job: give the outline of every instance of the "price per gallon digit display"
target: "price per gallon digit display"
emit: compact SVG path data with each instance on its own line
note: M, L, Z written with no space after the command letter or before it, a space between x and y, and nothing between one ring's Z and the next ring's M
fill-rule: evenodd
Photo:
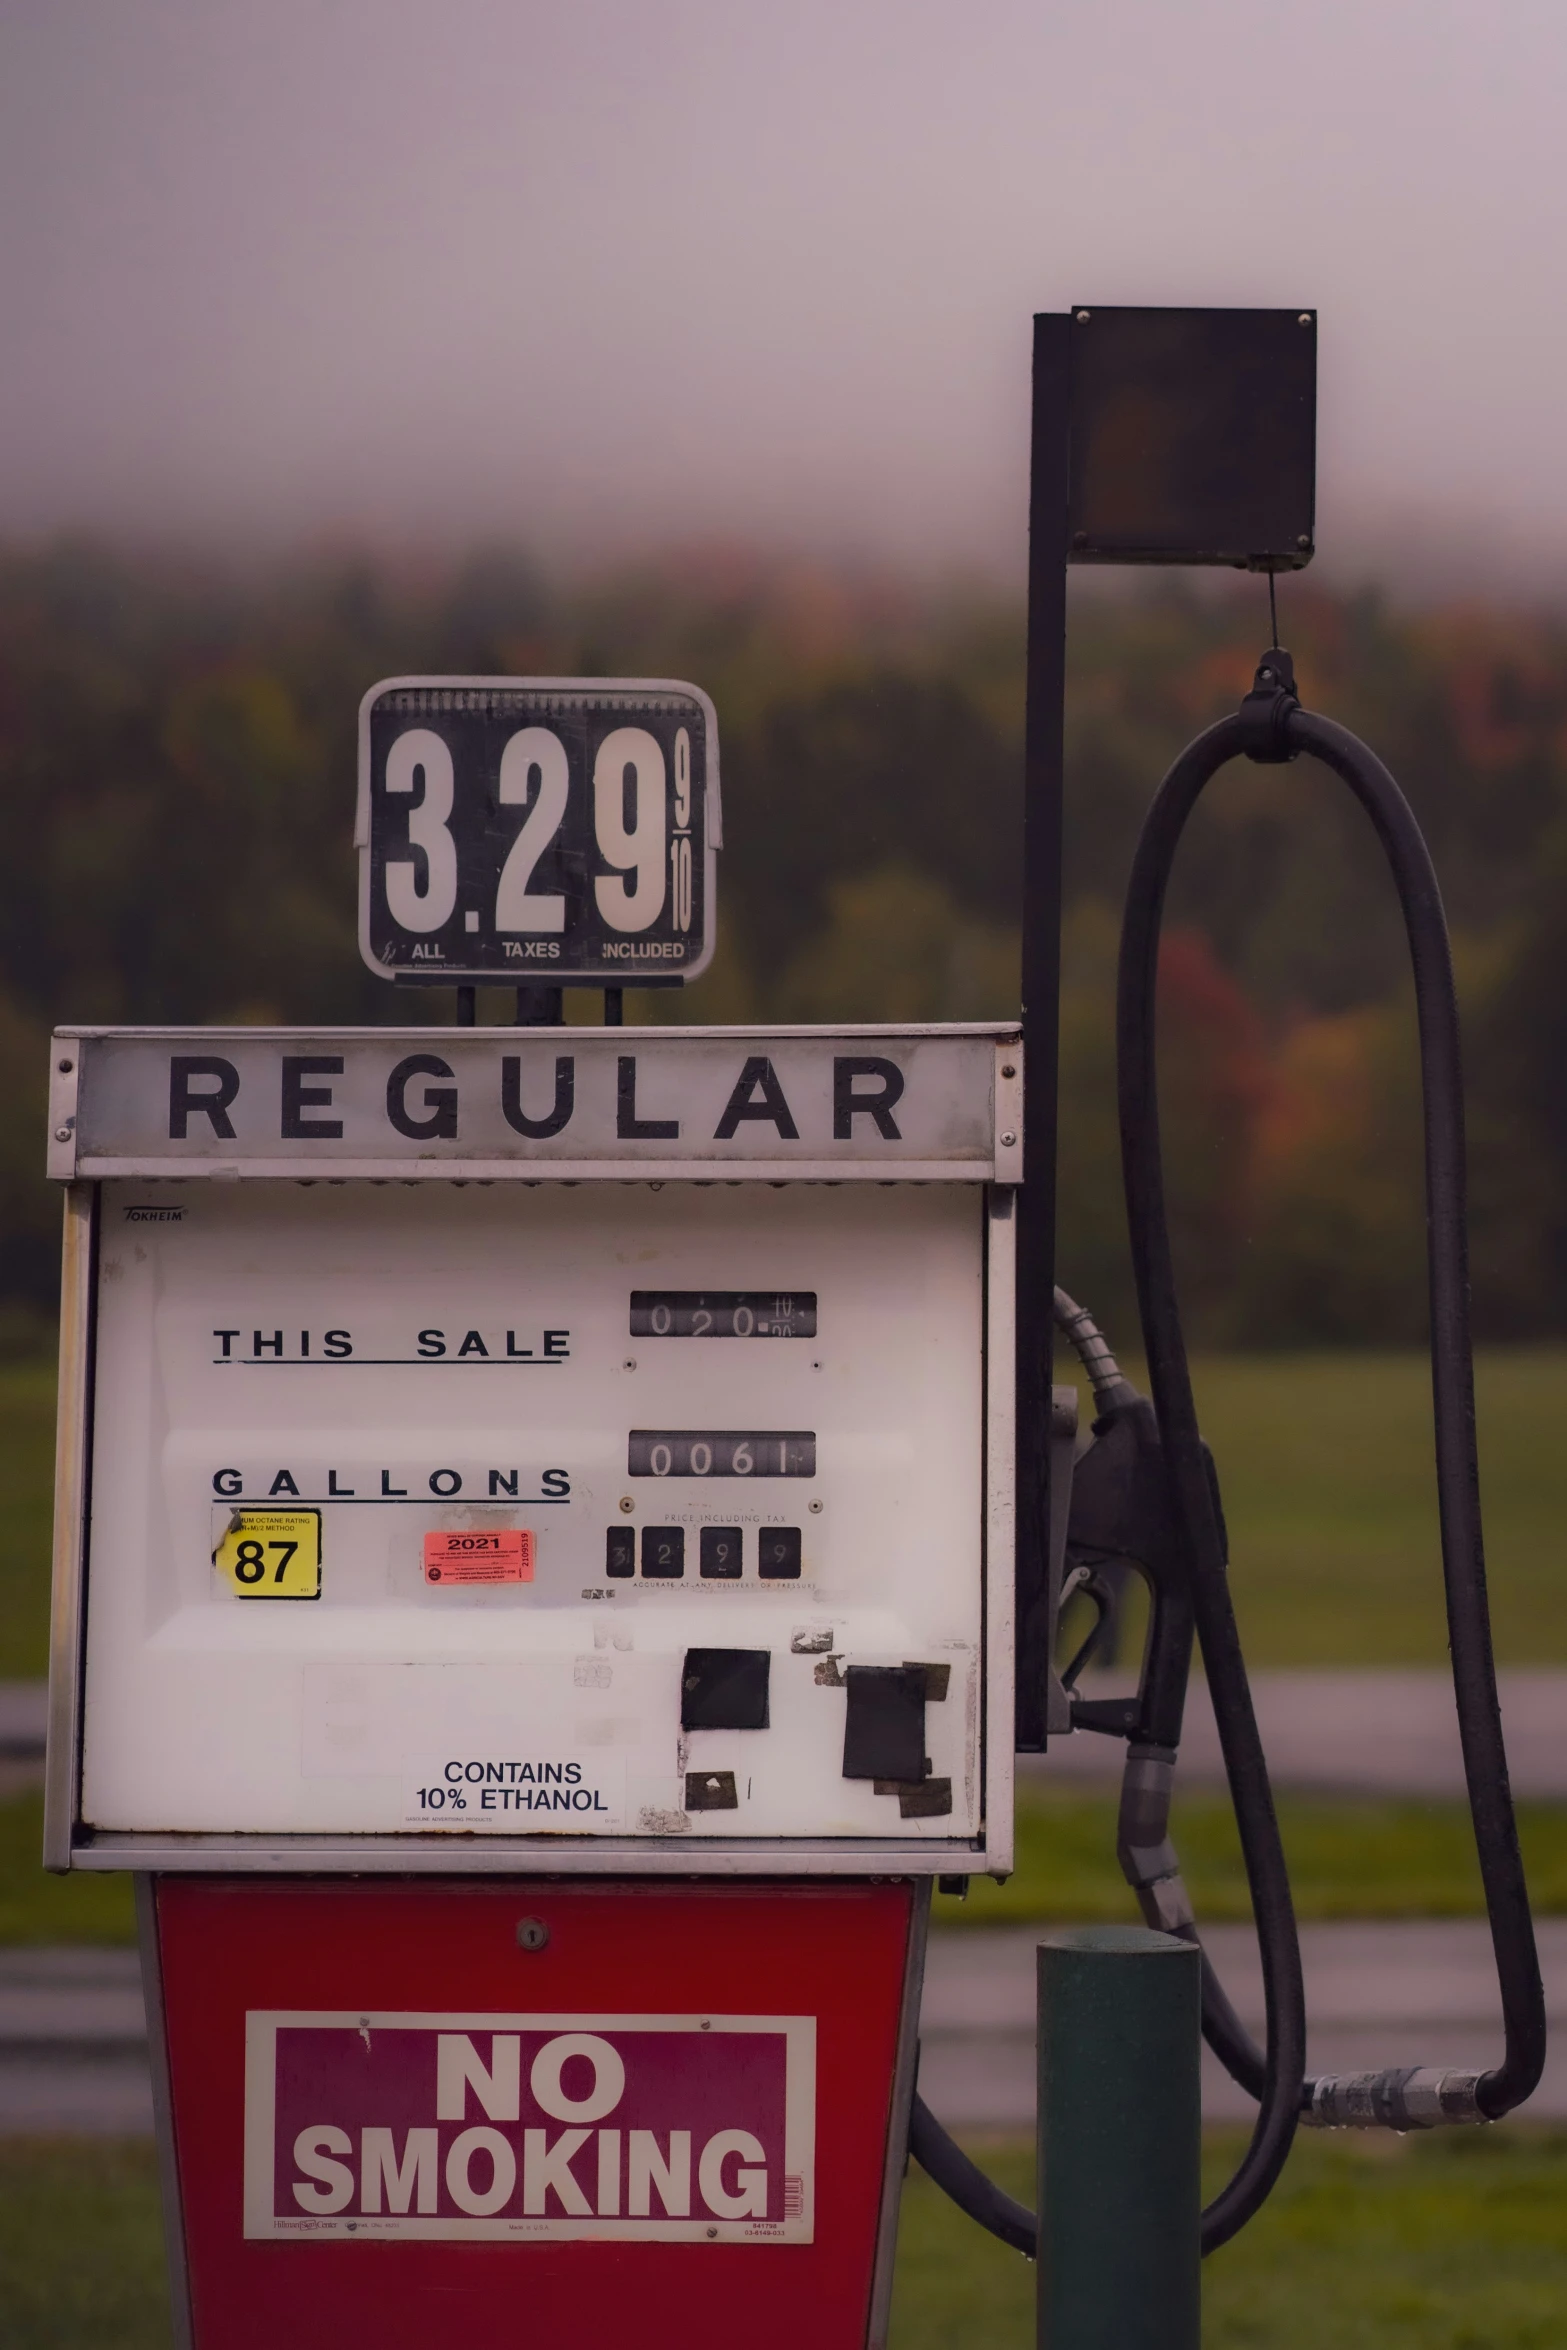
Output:
M362 704L359 839L361 854L361 951L382 977L551 984L571 978L612 986L694 978L710 960L718 820L716 724L707 697L688 685L563 681L401 679L374 688Z

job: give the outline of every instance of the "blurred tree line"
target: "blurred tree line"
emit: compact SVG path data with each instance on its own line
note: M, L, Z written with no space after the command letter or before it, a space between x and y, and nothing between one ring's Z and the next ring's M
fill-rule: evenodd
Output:
M242 575L65 546L0 558L0 788L10 851L0 871L0 1062L11 1113L0 1125L0 1325L47 1311L55 1276L57 1208L41 1178L46 1031L54 1021L447 1020L445 992L395 992L357 960L352 836L356 705L370 682L396 672L680 675L705 685L719 707L726 816L718 960L692 991L632 997L632 1019L998 1018L1017 1009L1023 651L1021 611L980 593L915 596L879 581L709 554L565 585L505 549L426 572L350 559ZM1228 770L1194 820L1174 893L1163 979L1164 1099L1180 1258L1197 1328L1210 1344L1413 1340L1422 1330L1423 1235L1413 1026L1397 912L1365 820L1330 777L1300 765ZM1306 698L1366 735L1402 780L1431 842L1457 938L1469 1041L1476 1312L1487 1335L1523 1338L1567 1331L1567 626L1479 609L1402 615L1374 595L1336 596L1291 580L1282 603ZM1072 630L1063 1034L1062 1278L1125 1333L1131 1321L1113 1100L1112 1007L1117 905L1142 811L1173 752L1243 692L1264 639L1260 582L1214 593L1166 583L1132 596L1083 592ZM480 1018L510 1016L498 992Z

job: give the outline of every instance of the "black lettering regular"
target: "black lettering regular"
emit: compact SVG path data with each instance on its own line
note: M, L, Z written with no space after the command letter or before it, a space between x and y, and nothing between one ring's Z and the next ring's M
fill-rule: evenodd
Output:
M341 1119L306 1117L306 1111L330 1108L333 1099L331 1086L306 1084L308 1078L342 1075L345 1064L341 1056L284 1056L281 1065L281 1100L280 1133L282 1139L341 1139L344 1129Z
M833 1134L836 1141L852 1140L855 1116L870 1116L882 1138L895 1141L902 1138L892 1112L905 1090L905 1076L894 1062L877 1056L836 1056L833 1065ZM877 1086L875 1091L859 1091L857 1080L870 1079Z
M782 1139L799 1140L798 1128L770 1059L762 1055L747 1058L716 1129L714 1139L732 1140L741 1121L771 1121Z
M188 1139L188 1121L193 1114L207 1117L214 1138L226 1140L234 1139L235 1129L227 1113L237 1096L240 1085L239 1073L230 1061L218 1057L174 1055L170 1061L169 1138L176 1140ZM196 1091L197 1080L212 1080L210 1087Z
M450 1081L455 1074L446 1062L433 1054L413 1054L400 1061L393 1069L387 1083L386 1103L389 1122L400 1134L415 1140L454 1140L458 1133L458 1095L454 1082L426 1086L422 1097L427 1116L417 1117L408 1108L407 1095L410 1084L419 1076Z
M633 1055L618 1056L617 1083L617 1138L622 1139L676 1139L681 1129L677 1120L644 1119L638 1116L636 1099L637 1063Z
M543 1118L533 1118L524 1113L521 1104L521 1056L507 1055L501 1061L502 1086L501 1093L503 1116L513 1130L531 1139L547 1139L561 1132L569 1122L574 1108L574 1056L561 1055L556 1059L553 1106Z

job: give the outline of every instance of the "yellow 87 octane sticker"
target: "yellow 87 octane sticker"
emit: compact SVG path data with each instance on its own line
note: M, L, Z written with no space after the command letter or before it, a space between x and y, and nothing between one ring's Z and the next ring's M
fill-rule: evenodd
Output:
M321 1593L321 1518L317 1510L235 1510L212 1556L219 1574L240 1598L315 1600Z

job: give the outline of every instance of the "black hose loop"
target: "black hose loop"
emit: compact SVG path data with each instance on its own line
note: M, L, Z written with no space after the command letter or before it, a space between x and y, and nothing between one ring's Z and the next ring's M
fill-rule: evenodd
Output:
M1475 2100L1487 2118L1498 2118L1530 2096L1543 2073L1546 2033L1543 1991L1509 1785L1492 1650L1483 1551L1469 1320L1464 1131L1459 1025L1448 935L1435 870L1413 814L1389 771L1354 735L1281 695L1276 715L1286 757L1312 754L1347 784L1370 819L1395 880L1414 972L1422 1078L1435 1453L1449 1639L1466 1779L1502 2001L1506 2051L1501 2065L1480 2077ZM1155 996L1160 928L1169 873L1186 820L1209 779L1236 754L1277 759L1278 741L1259 743L1256 712L1244 710L1201 735L1173 765L1156 798L1136 853L1123 933L1117 1016L1123 1160L1134 1261L1153 1397L1244 1851L1263 1961L1269 2038L1262 2107L1250 2149L1234 2179L1204 2216L1204 2250L1224 2241L1263 2200L1289 2149L1304 2057L1298 1945L1273 1809L1223 1569L1222 1541L1203 1464L1180 1323L1165 1215L1156 1094ZM1238 2078L1248 2070L1243 2036L1220 2028L1216 2037Z
M1284 2164L1298 2123L1305 2068L1305 2007L1298 1939L1284 1856L1234 1616L1224 1559L1225 1547L1199 1430L1181 1326L1166 1214L1157 1103L1155 1003L1160 933L1168 877L1187 818L1214 772L1251 746L1253 726L1238 713L1209 729L1180 755L1155 796L1134 857L1122 929L1117 1008L1118 1085L1124 1181L1142 1329L1171 1499L1242 1845L1261 1955L1267 2028L1266 2072L1254 2135L1235 2175L1202 2216L1204 2254L1228 2240L1265 2201Z
M1038 2230L1036 2216L998 2187L955 2143L916 2092L910 2115L909 2144L911 2153L932 2180L969 2217L1031 2260L1037 2257Z
M1261 2103L1251 2143L1235 2176L1202 2216L1203 2253L1227 2241L1265 2200L1287 2156L1301 2108L1306 2026L1299 1949L1285 1863L1229 1594L1223 1531L1192 1397L1167 1230L1157 1107L1155 1008L1159 939L1168 878L1186 821L1211 776L1238 754L1277 763L1306 751L1341 776L1368 815L1388 860L1399 896L1414 971L1422 1073L1436 1466L1450 1649L1468 1792L1502 1999L1505 2060L1475 2083L1475 2104L1491 2120L1522 2104L1541 2080L1546 2046L1545 2004L1506 1764L1486 1596L1469 1323L1464 1132L1459 1025L1446 924L1433 864L1409 806L1387 768L1347 730L1299 707L1285 689L1271 699L1261 729L1256 706L1218 723L1187 748L1160 785L1135 855L1123 929L1118 990L1118 1073L1124 1178L1142 1325L1162 1450L1243 1849L1262 1959L1267 2023L1266 2058L1255 2050L1204 1955L1204 2033L1230 2071ZM1038 2253L1035 2218L984 2176L915 2096L909 2148L930 2176L968 2215L1030 2258Z
M1287 721L1290 745L1317 758L1349 785L1377 833L1397 886L1414 976L1422 1072L1430 1325L1437 1488L1451 1660L1467 1787L1502 1999L1505 2060L1479 2080L1476 2099L1486 2118L1497 2119L1524 2101L1540 2082L1545 2059L1546 2017L1534 1932L1511 1795L1494 1665L1483 1546L1470 1330L1464 1118L1460 1032L1448 933L1436 874L1424 838L1395 779L1368 748L1335 722L1296 708Z

